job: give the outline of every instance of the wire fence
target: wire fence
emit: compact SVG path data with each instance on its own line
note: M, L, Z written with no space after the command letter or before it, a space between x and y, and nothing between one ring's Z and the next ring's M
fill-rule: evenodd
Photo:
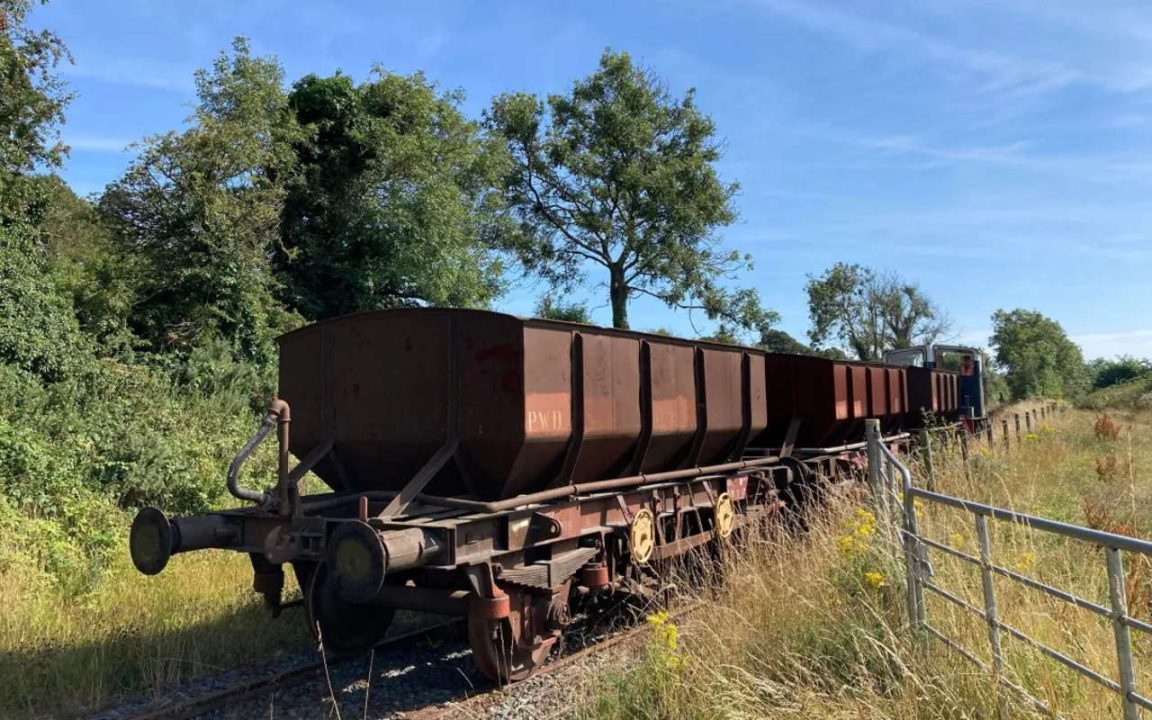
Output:
M1125 556L1130 555L1152 557L1152 542L1057 521L971 501L915 486L909 466L883 443L877 421L867 421L868 474L878 513L901 541L896 546L906 568L906 599L911 629L915 637L925 642L936 640L992 676L999 686L1012 690L1045 714L1060 717L1055 710L1013 680L1005 663L1004 640L1009 637L1118 695L1124 720L1138 720L1142 709L1152 710L1152 699L1138 692L1131 635L1133 630L1152 635L1152 625L1130 615L1125 578ZM1004 621L997 606L997 578L1022 585L1099 616L1111 624L1115 642L1115 674L1107 675L1089 667L1086 662L1050 646ZM990 524L1003 523L1088 543L1099 548L1108 579L1108 604L1101 604L1008 568L994 557ZM920 533L916 502L926 505L952 508L970 515L980 553L975 555ZM933 624L924 602L929 593L985 622L990 663L980 658L976 649L968 647ZM972 603L953 590L938 585L931 563L933 553L943 554L980 569L982 601ZM1013 420L1018 440L1022 429L1031 430L1036 418L1029 412L1022 428L1019 413ZM1004 443L1009 438L1009 418L1001 418ZM1038 416L1043 419L1056 410L1050 407ZM956 442L968 443L967 435Z

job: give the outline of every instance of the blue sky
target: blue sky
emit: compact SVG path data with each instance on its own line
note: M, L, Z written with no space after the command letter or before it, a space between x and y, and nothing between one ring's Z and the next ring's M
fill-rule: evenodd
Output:
M290 80L310 72L366 76L374 62L401 74L421 69L443 86L467 91L465 110L476 117L493 96L506 91L561 92L593 70L604 48L628 51L659 74L676 94L695 86L699 105L714 117L726 149L720 173L741 183L738 223L720 231L726 243L755 257L755 269L738 280L759 289L766 305L782 313L782 328L802 339L808 326L803 288L805 277L843 259L897 272L919 283L950 312L959 341L985 344L996 308L1033 307L1059 320L1090 357L1126 353L1152 357L1152 202L1152 5L1073 1L919 0L912 2L761 0L646 2L245 2L206 0L195 2L55 0L34 13L31 23L58 31L76 58L63 74L77 94L63 136L73 149L64 176L82 194L96 192L120 174L133 156L123 148L144 136L177 127L190 111L193 70L206 65L239 33L250 37L255 53L279 56ZM639 301L632 309L633 326L693 333L689 316ZM542 287L514 288L498 309L528 314ZM586 293L600 323L611 319L599 287Z

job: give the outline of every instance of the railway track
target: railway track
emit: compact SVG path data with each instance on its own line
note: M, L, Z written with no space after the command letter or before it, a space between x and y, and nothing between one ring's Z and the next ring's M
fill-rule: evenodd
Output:
M327 659L323 658L260 677L243 680L225 688L170 703L161 703L146 708L139 712L125 716L125 720L187 720L205 715L275 691L301 684L309 680L324 675L329 669L348 662L354 658ZM398 646L402 644L463 623L463 618L454 618L449 621L409 631L387 639L375 647L377 652Z
M454 718L475 718L484 716L493 703L494 695L504 692L515 694L517 685L499 686L469 692L456 700L404 714L405 720L450 720ZM593 656L624 644L641 636L650 630L645 622L640 622L633 626L614 633L608 638L559 657L543 666L533 674L532 678L541 678L561 672ZM702 601L695 601L668 612L668 622L674 622L708 605Z
M228 718L227 711L248 702L313 681L325 682L325 674L345 664L363 658L327 659L320 658L288 669L236 682L228 687L172 702L157 703L132 713L118 716L126 720L187 720L221 712ZM516 685L506 686L492 685L476 687L465 682L455 697L438 700L430 705L399 712L404 717L413 720L446 720L453 717L481 717L485 707L499 701L505 692L515 693ZM612 632L604 639L565 653L542 666L532 677L544 677L565 670L593 656L637 638L649 629L644 622L637 622L626 628ZM376 647L377 658L387 651L463 624L460 618L446 622L414 630L389 638ZM669 620L677 620L704 606L704 602L696 601L669 612ZM318 715L328 716L318 708Z

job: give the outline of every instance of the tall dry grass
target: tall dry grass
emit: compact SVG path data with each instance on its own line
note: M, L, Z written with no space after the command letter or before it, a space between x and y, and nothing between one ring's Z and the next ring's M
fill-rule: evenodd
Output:
M773 527L750 539L748 552L727 557L726 583L711 591L715 608L678 626L655 616L649 652L636 668L592 680L593 699L576 713L584 717L722 718L997 718L997 694L989 678L937 644L919 645L906 628L901 563L888 552L882 526L858 512L869 508L862 496L841 496L803 537ZM0 718L78 715L122 693L164 688L199 674L216 672L307 647L307 632L292 610L273 620L251 592L248 559L233 553L207 552L178 557L162 575L146 579L130 567L125 549L97 586L79 596L66 593L32 564L0 567ZM1082 524L1152 536L1152 413L1112 413L1120 431L1115 441L1094 435L1095 413L1070 411L1006 451L974 446L967 472L954 449L939 447L934 454L937 487L942 491ZM1003 620L1112 676L1115 664L1110 628L1098 618L997 580ZM1095 549L1000 527L995 537L995 557L1004 565L1101 602L1107 599L1103 566ZM1011 677L1074 718L1116 717L1114 697L1005 637ZM987 630L979 620L930 597L929 621L987 658ZM973 553L976 549L971 519L953 511L922 508L922 526L932 537ZM935 582L974 602L981 600L978 571L934 553ZM1130 596L1147 598L1152 572L1130 561ZM1028 708L1009 695L1005 718L1027 715ZM1138 667L1152 668L1147 638L1138 645ZM1139 685L1152 689L1152 677L1142 669ZM1149 620L1146 598L1134 605Z
M724 584L703 591L715 604L672 628L657 615L647 651L637 665L591 680L589 690L595 700L573 713L581 718L890 718L906 720L1027 717L1035 714L1031 705L938 641L914 636L907 623L902 562L866 499L849 493L833 499L827 513L802 537L769 527L751 537L747 551L730 555ZM944 492L1086 525L1092 507L1107 507L1107 529L1146 533L1152 521L1148 472L1152 459L1152 415L1125 413L1114 417L1121 429L1117 440L1095 437L1093 413L1070 411L1040 426L1008 451L975 444L966 470L958 446L934 448L935 486ZM1001 620L1110 677L1117 675L1113 628L1105 619L999 577L995 585ZM1100 549L998 523L993 526L993 558L998 564L1107 605L1107 580ZM1036 695L1067 718L1121 718L1118 697L1001 632L1006 677ZM988 626L981 618L927 593L927 620L986 662L990 661ZM972 555L979 554L972 515L947 508L920 506L922 532ZM931 553L934 583L975 605L983 605L979 569L937 551ZM1129 557L1129 589L1134 614L1148 620L1147 588L1152 577ZM1135 637L1139 687L1152 688L1150 638ZM1118 471L1097 473L1097 459L1115 454ZM920 484L926 470L917 464Z
M124 693L157 692L194 677L276 658L283 653L309 647L308 633L296 609L285 610L280 619L273 619L251 591L251 568L246 556L217 550L177 557L165 572L153 578L140 575L131 565L125 548L97 586L80 595L67 594L31 564L6 567L0 577L0 718L80 716Z

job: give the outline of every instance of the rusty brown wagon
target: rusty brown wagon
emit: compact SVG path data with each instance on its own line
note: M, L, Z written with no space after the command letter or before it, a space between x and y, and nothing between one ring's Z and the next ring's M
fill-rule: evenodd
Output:
M736 529L774 516L798 497L797 486L854 471L862 443L854 442L865 417L879 417L894 442L919 407L909 368L775 355L747 348L470 310L406 309L355 314L310 325L280 338L279 398L229 468L228 489L249 507L170 519L156 508L144 508L133 523L130 547L134 562L143 573L158 574L174 554L205 548L228 548L250 555L256 589L274 609L281 604L285 565L291 565L304 593L307 620L328 651L362 652L380 641L397 608L466 616L476 665L496 681L521 680L543 661L568 622L572 600L620 592L640 592L661 565L696 548L728 542ZM279 469L271 488L255 490L242 483L241 472L250 453L276 429ZM310 471L333 492L301 497L298 483ZM933 408L950 390L931 385Z

